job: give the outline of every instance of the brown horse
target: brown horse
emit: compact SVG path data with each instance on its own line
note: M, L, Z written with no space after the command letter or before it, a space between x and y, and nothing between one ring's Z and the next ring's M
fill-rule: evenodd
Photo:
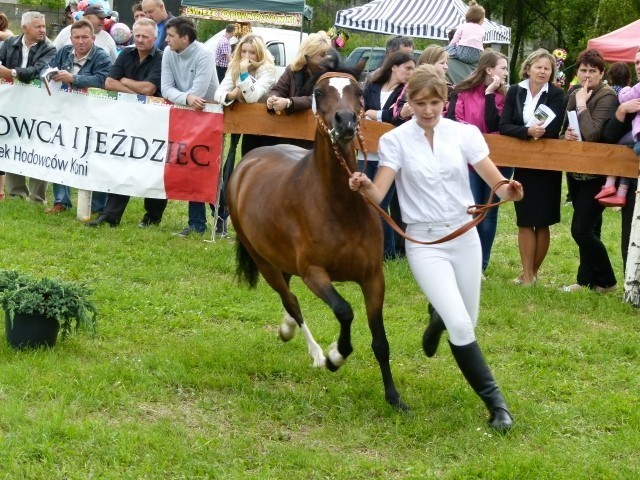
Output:
M326 73L317 80L313 94L317 125L314 147L311 151L288 145L257 148L246 154L228 182L227 198L231 219L237 235L237 258L238 276L255 288L259 272L279 295L286 312L279 330L281 340L288 341L294 336L296 324L300 328L316 367L325 367L335 372L352 352L351 325L354 315L351 306L334 288L332 281L353 281L359 284L364 296L369 327L372 335L372 348L380 367L387 402L401 410L406 409L394 384L389 363L389 346L384 328L382 311L385 288L382 266L383 242L379 216L360 194L349 190L347 165L349 171L355 171L356 165L353 142L358 134L359 121L363 115L362 90L355 78L347 73ZM340 323L340 332L337 342L331 345L326 358L304 321L298 301L288 286L292 275L298 275L310 290L329 305Z

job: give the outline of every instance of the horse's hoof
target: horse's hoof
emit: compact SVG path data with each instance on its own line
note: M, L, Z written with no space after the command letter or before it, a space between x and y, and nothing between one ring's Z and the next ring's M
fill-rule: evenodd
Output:
M335 342L330 345L328 352L328 357L333 365L335 365L336 369L343 365L345 361L345 357L340 353L337 346L337 342Z
M398 411L401 412L407 412L411 411L410 407L403 402L400 398L401 397L397 396L393 398L387 398L387 402Z
M314 358L313 368L325 368L327 365L327 360L323 355L322 357Z
M326 368L330 371L332 372L336 372L339 368L340 367L336 365L332 362L330 358L326 358L325 363Z
M283 342L287 342L292 339L295 335L296 331L297 323L291 316L285 313L282 322L279 326L278 331L280 337Z

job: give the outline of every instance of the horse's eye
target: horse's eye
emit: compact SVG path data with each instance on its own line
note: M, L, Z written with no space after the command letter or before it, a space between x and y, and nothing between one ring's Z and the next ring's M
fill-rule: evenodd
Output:
M322 94L321 90L317 89L314 89L313 94L316 99L320 98L322 95Z

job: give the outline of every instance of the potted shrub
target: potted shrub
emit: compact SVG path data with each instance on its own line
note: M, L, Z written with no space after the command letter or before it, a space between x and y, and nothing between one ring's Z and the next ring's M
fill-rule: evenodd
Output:
M5 312L5 325L9 344L17 348L55 345L60 330L63 338L82 327L95 331L96 317L96 309L90 298L91 290L85 285L48 278L36 278L14 271L0 271L0 306Z

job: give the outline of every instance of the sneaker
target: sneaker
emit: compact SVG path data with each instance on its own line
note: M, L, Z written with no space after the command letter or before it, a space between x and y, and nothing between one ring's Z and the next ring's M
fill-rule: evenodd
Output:
M138 224L138 228L146 228L150 226L156 226L160 224L160 221L153 221L145 217L145 218L141 219L143 220Z
M109 224L111 228L115 228L118 224L119 223L115 222L104 214L100 214L95 220L85 223L85 226L90 227L99 227L105 224Z
M595 195L594 199L598 200L607 197L611 196L616 194L617 190L616 186L611 185L613 186L603 186L598 194Z
M565 292L573 292L581 290L584 288L586 288L581 285L576 283L571 285L562 287L562 291Z
M177 233L173 234L176 236L183 238L187 237L192 234L204 235L204 231L200 232L189 226Z
M598 202L602 205L606 207L617 207L621 208L626 206L626 196L621 196L616 194L616 195L605 197L598 199Z
M58 214L66 211L67 209L68 208L61 204L56 204L52 207L47 209L45 209L45 213L50 214Z
M616 291L617 289L617 285L615 285L608 287L604 287L596 286L595 289L596 293L600 294L604 294Z

